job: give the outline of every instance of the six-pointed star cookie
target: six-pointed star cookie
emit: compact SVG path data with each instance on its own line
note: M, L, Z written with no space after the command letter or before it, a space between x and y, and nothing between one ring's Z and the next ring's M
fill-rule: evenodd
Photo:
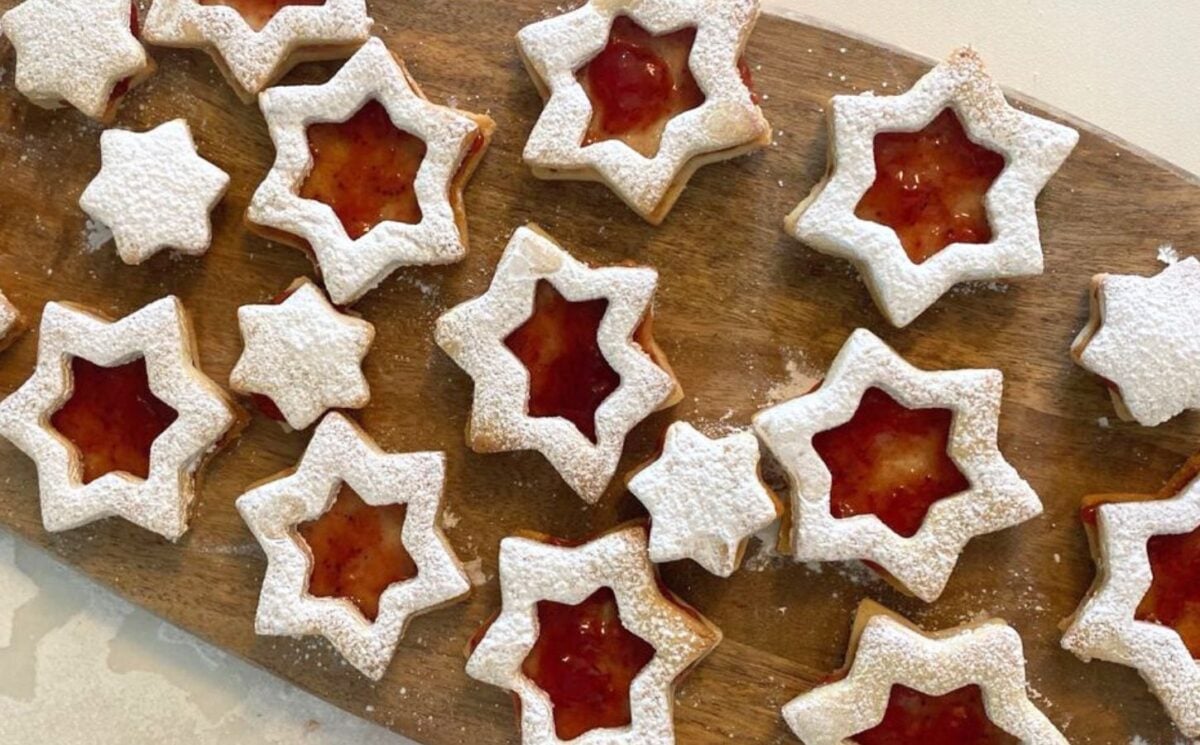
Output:
M470 582L438 524L445 476L445 459L442 453L387 454L345 416L335 413L328 415L317 428L297 468L242 495L236 506L265 552L268 560L256 617L256 632L265 635L324 635L350 663L371 679L381 679L411 618L457 600L470 592ZM308 590L314 563L313 551L297 533L297 526L327 513L342 485L350 487L369 506L406 505L401 541L415 566L415 576L383 589L374 622L369 622L348 599L336 597L314 597Z
M44 527L51 532L72 529L101 518L119 516L174 541L187 530L188 510L194 496L196 471L239 420L232 403L199 369L193 355L192 331L181 304L172 296L151 304L115 323L70 305L51 303L44 308L40 329L38 365L32 377L0 404L0 434L29 455L37 465ZM52 426L51 417L73 396L74 384L71 361L77 357L99 367L114 367L144 358L150 393L177 413L173 422L155 438L150 449L148 476L144 480L116 470L84 484L82 459L78 449Z
M58 108L64 101L92 118L105 121L114 113L120 96L113 93L124 80L123 90L127 90L151 75L153 64L130 27L136 13L129 0L26 0L0 17L0 30L11 42L16 52L15 86L33 103L44 108Z
M649 314L658 274L650 268L624 266L593 268L575 259L533 226L517 229L501 258L487 293L454 308L438 319L435 332L436 343L475 380L474 398L467 433L468 444L479 453L530 449L540 451L584 500L591 504L600 499L616 470L628 432L652 412L676 404L683 396L660 350L645 338L634 339ZM535 297L540 282L547 282L569 303L606 302L593 342L604 362L619 380L619 385L594 410L594 438L587 437L575 423L560 415L530 416L529 408L533 387L531 372L505 341L535 315ZM592 345L593 339L559 339L563 345ZM566 387L589 388L585 383L560 381Z
M292 86L273 88L259 98L277 153L275 163L254 195L247 214L250 224L268 229L270 238L298 237L312 251L332 300L339 305L347 305L367 293L399 266L452 263L462 258L466 250L466 226L462 203L462 189L482 155L494 125L489 118L433 104L425 98L400 63L377 37L369 40L328 83L317 86ZM421 214L416 224L385 218L356 239L351 237L335 209L324 202L300 197L300 189L313 170L314 160L307 132L315 122L346 122L373 99L383 106L394 127L424 142L424 155L411 187ZM359 184L355 188L359 198L369 185Z
M896 96L834 96L829 111L831 134L829 174L785 221L789 233L819 251L849 260L857 266L882 312L896 327L908 325L958 282L1035 275L1043 271L1043 257L1035 201L1040 191L1074 148L1079 134L1071 128L1013 109L974 51L962 48L918 81L909 92ZM880 132L912 132L922 129L947 109L955 112L972 141L1004 156L1007 162L982 199L994 239L986 243L954 242L919 264L909 257L895 228L856 216L856 208L876 179L875 141Z
M237 311L245 348L230 377L230 385L237 393L265 395L276 405L289 425L296 429L305 429L330 408L361 408L370 400L370 391L360 366L375 336L374 326L366 321L338 312L314 283L304 277L291 285L282 303L244 306Z
M212 239L210 212L223 195L229 183L229 175L198 155L187 121L179 118L142 133L111 129L101 135L101 170L80 197L79 205L90 217L111 228L121 260L130 265L140 264L164 248L172 248L189 255L200 255L207 251Z
M853 737L873 729L883 721L896 685L933 697L940 697L967 687L978 687L988 721L1027 745L1065 745L1068 741L1028 698L1022 641L1016 631L1000 620L985 621L926 635L901 617L869 600L859 606L851 636L847 665L835 682L817 687L788 703L782 710L787 724L806 745L838 745L853 741ZM960 711L959 718L971 715Z
M148 13L144 33L149 42L163 46L207 49L238 95L248 103L300 61L346 58L368 38L373 21L368 15L365 0L326 0L321 3L271 3L266 14L249 3L236 0L214 3L197 0L155 0ZM246 6L245 16L238 6Z
M539 638L538 604L543 601L576 606L601 589L608 588L615 596L620 624L653 648L653 657L633 680L628 691L631 722L626 727L595 729L581 736L578 741L611 745L668 745L675 742L673 721L674 687L680 676L706 656L721 640L721 631L697 613L684 608L677 599L665 597L659 585L656 570L647 553L647 541L645 525L630 524L580 546L565 547L526 537L508 537L501 541L499 559L502 606L499 616L490 624L467 661L466 672L475 679L512 691L520 700L519 712L522 741L528 745L559 745L551 697L522 672L523 664Z
M771 130L738 68L740 57L760 12L758 0L590 0L577 10L524 27L518 34L519 50L531 75L547 103L525 146L524 158L539 178L601 180L644 219L657 225L665 218L693 173L703 165L741 155L770 143ZM595 112L586 90L577 77L577 72L605 49L614 21L625 16L654 36L690 27L696 31L687 66L703 96L703 103L674 117L667 123L656 152L649 158L617 138L585 144L586 134ZM626 64L627 71L637 71L637 64ZM653 70L659 81L663 71Z
M23 329L22 317L16 308L1 291L0 294L0 352L12 344Z
M729 577L740 565L747 539L778 519L781 508L775 496L763 485L758 472L760 453L758 441L750 432L738 432L716 440L710 439L686 422L677 422L668 429L661 457L636 473L628 481L628 488L646 507L652 518L649 549L651 560L659 564L689 557L715 575Z
M1200 336L1196 332L1196 322L1200 317L1200 259L1191 257L1168 267L1158 275L1150 278L1122 275L1097 275L1092 282L1090 319L1073 344L1072 355L1081 366L1111 383L1110 392L1119 415L1147 426L1158 426L1187 409L1200 409Z
M831 366L827 377L816 391L760 412L753 420L758 434L783 465L793 488L790 545L797 559L819 561L865 559L882 566L905 590L930 603L940 595L966 543L973 537L1016 525L1042 513L1041 503L1032 489L1003 458L996 442L1004 376L997 370L920 371L867 330L854 331ZM852 421L871 390L881 391L908 410L946 409L952 412L945 452L965 481L964 489L934 501L913 535L905 537L871 512L836 518L831 501L835 478L813 440ZM875 462L868 451L859 467L875 470L862 475L856 490L874 489L882 474L900 467L902 482L914 468L925 469L929 464L917 441L912 452L886 454L885 462ZM913 498L906 487L890 491L884 506L903 510L900 500ZM884 444L906 440L885 437Z
M1174 628L1144 618L1141 606L1156 579L1148 547L1153 538L1185 535L1200 528L1200 455L1194 456L1158 495L1114 495L1089 497L1084 503L1095 508L1095 525L1088 525L1088 534L1098 569L1092 588L1075 614L1067 620L1062 646L1085 660L1099 659L1133 667L1143 676L1182 733L1191 738L1200 737L1200 668L1182 637ZM1188 572L1195 563L1183 563L1179 571Z

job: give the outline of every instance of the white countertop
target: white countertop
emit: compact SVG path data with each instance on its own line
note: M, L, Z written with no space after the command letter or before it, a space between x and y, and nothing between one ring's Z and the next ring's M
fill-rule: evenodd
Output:
M160 745L168 742L225 745L272 743L406 745L408 741L342 712L158 620L54 562L43 553L0 531L0 743L15 745L50 742L60 745ZM871 0L763 0L772 11L798 13L932 57L940 57L959 44L970 43L981 51L996 76L1005 84L1094 123L1193 172L1200 173L1200 99L1193 81L1200 67L1200 4L1192 0L929 0L899 3ZM6 74L0 84L12 85Z

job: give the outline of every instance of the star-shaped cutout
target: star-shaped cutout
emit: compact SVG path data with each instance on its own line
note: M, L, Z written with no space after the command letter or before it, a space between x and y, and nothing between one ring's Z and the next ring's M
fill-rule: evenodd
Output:
M162 46L207 49L240 97L249 103L300 61L346 58L369 37L373 21L368 15L365 0L328 0L318 5L281 4L262 28L256 28L234 7L218 4L205 4L197 0L155 0L148 13L144 33L148 42Z
M749 432L739 432L715 440L707 437L688 423L676 422L668 429L661 457L628 479L628 488L646 507L652 517L649 549L651 560L658 564L690 557L714 575L729 577L740 565L747 539L770 525L778 518L781 508L775 496L762 483L758 470L760 452L757 438Z
M317 86L291 86L272 88L259 98L277 153L274 165L253 196L246 218L253 224L302 239L311 248L333 302L347 305L371 290L399 266L449 264L462 258L466 251L465 221L455 205L461 205L462 182L480 158L494 126L490 119L430 103L416 87L402 65L378 38L372 38L325 84ZM316 121L345 122L371 100L377 100L385 109L395 127L422 140L426 150L412 186L422 217L414 224L391 220L381 222L357 239L352 239L333 208L323 202L302 198L298 193L314 163L306 131Z
M633 336L649 313L658 275L650 268L621 266L593 268L575 259L537 228L519 228L505 249L487 293L450 310L436 321L435 342L475 380L474 399L467 431L468 444L480 453L531 449L542 453L576 492L589 504L599 500L615 473L627 434L652 412L675 404L683 397L673 376ZM528 414L531 386L530 372L504 341L533 316L535 291L540 281L548 281L569 301L604 299L608 303L594 340L606 362L620 379L620 385L595 409L595 440L587 438L573 422L558 416L533 417Z
M26 453L37 465L44 527L51 532L72 529L105 517L119 516L174 541L187 530L188 511L195 494L195 473L239 422L235 407L223 392L203 374L194 358L192 332L184 310L177 298L167 296L114 323L68 304L47 303L41 320L38 363L33 376L0 404L0 434ZM74 385L70 360L77 357L104 368L126 363L143 357L151 393L176 412L177 418L152 442L148 478L142 479L116 471L84 484L82 460L77 449L49 423L52 415L72 397Z
M1042 506L1034 491L1003 458L996 442L1004 376L997 370L920 371L867 330L854 332L836 358L820 388L811 393L759 412L753 420L756 431L783 466L793 487L790 545L799 561L838 561L866 559L879 565L906 590L929 603L939 597L965 545L971 538L1015 525L1041 514ZM870 389L882 389L909 409L947 409L954 413L945 452L968 483L966 489L933 502L915 534L905 537L888 526L874 513L835 518L831 503L834 475L814 444L815 438L850 422ZM902 492L892 499L909 498Z
M865 600L859 607L848 647L853 659L836 682L820 686L792 700L783 709L784 720L806 745L840 745L882 723L894 686L903 686L937 698L971 685L980 689L989 721L1023 743L1042 745L1066 745L1068 739L1029 701L1022 641L1017 632L1000 619L978 622L928 635L877 603Z
M1061 646L1085 660L1099 659L1136 668L1155 693L1180 731L1190 738L1200 737L1200 668L1179 633L1169 626L1136 618L1141 604L1155 582L1148 545L1155 536L1177 536L1200 529L1200 455L1193 457L1158 495L1120 495L1089 497L1084 503L1098 504L1094 530L1088 530L1099 571L1087 597L1067 623Z
M277 407L291 428L306 429L327 410L334 408L361 408L370 400L370 391L360 366L375 336L374 326L367 321L338 312L315 284L304 278L292 285L283 301L277 304L241 306L237 313L245 347L230 376L230 385L237 393L266 395Z
M130 0L26 0L0 17L0 30L11 42L16 52L16 88L37 106L56 109L64 101L93 119L107 120L115 111L114 91L122 81L129 81L126 90L152 73L152 63L133 31Z
M0 351L2 351L13 343L23 329L22 317L17 309L1 291L0 293Z
M694 0L590 0L578 9L525 27L518 33L519 52L547 103L526 144L523 158L541 178L601 180L645 220L661 224L694 172L704 164L735 157L769 144L771 130L739 70L739 60L759 14L758 0L721 1ZM593 114L593 105L575 73L605 48L615 19L626 16L654 36L688 27L695 28L695 40L689 59L690 70L705 98L702 104L676 116L666 125L656 155L648 158L617 138L583 145Z
M910 91L897 96L835 95L829 110L831 133L829 174L785 221L789 233L819 251L854 262L884 315L896 326L907 326L958 282L1036 275L1043 271L1043 256L1035 203L1038 194L1074 148L1079 136L1075 130L1012 108L974 50L962 48L919 80ZM948 108L957 114L970 140L1004 156L1007 163L983 198L993 239L986 243L952 243L922 263L913 262L894 228L856 216L856 208L876 179L875 137L882 132L912 132L922 129Z
M140 264L161 250L169 247L188 255L200 255L207 251L212 239L210 212L224 194L230 180L228 174L198 155L187 121L177 118L142 134L110 128L101 135L101 170L81 195L79 205L90 217L111 228L121 260L130 265Z
M1091 318L1072 346L1072 355L1079 365L1112 383L1110 390L1119 415L1147 426L1157 426L1188 409L1200 409L1200 338L1194 325L1200 316L1200 259L1190 257L1168 267L1155 277L1098 274L1092 281Z
M685 609L661 591L655 568L648 556L646 528L633 523L579 546L564 547L525 537L509 537L501 540L499 560L502 607L499 616L489 626L467 661L466 672L474 679L512 691L520 700L520 726L523 743L558 743L552 701L522 671L523 663L538 640L538 602L545 601L576 606L602 588L610 588L616 600L621 625L653 648L653 658L632 681L629 692L631 722L627 727L598 729L582 736L581 741L625 745L667 745L674 742L673 705L675 683L682 673L703 659L721 640L721 631L697 613Z
M439 452L392 454L381 451L369 436L342 414L331 413L318 426L298 467L238 497L237 508L264 550L268 561L256 617L256 633L267 635L324 635L351 664L372 680L381 679L411 618L460 599L470 591L470 582L439 526L445 475L445 455ZM314 559L311 550L297 534L297 525L320 517L329 509L342 484L351 487L368 506L407 505L401 541L416 566L415 577L386 587L379 599L379 607L374 622L368 622L351 601L336 597L315 597L308 592Z

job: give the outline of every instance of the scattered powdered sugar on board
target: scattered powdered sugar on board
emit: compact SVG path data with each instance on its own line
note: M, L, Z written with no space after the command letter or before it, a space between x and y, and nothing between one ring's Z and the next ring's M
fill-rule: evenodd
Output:
M1171 244L1167 243L1158 247L1157 252L1157 259L1163 264L1169 266L1178 263L1182 258L1177 249Z
M103 223L88 219L85 226L84 238L86 245L86 251L90 253L94 252L113 239L113 233L109 227Z
M808 361L804 353L798 350L785 351L785 378L772 384L766 391L766 399L768 403L773 404L799 397L811 391L816 384L822 379L823 373Z
M984 292L989 292L1003 294L1008 292L1010 288L1009 284L997 281L970 281L957 284L951 289L950 293L955 296L965 296L972 295Z
M459 515L447 509L444 509L442 515L442 527L448 530L453 530L459 523L461 519Z
M463 567L470 581L473 586L481 586L491 581L492 577L484 571L481 558L476 558L468 562L464 562Z

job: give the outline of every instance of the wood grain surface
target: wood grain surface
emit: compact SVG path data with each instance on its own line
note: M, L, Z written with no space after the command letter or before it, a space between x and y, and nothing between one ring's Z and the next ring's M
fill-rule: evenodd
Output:
M444 450L449 454L448 534L463 560L479 559L487 580L466 602L415 620L384 681L373 685L341 661L324 641L256 637L252 624L264 558L232 506L246 486L294 464L308 439L257 416L238 442L208 465L190 532L176 546L115 519L54 536L42 532L33 464L11 446L0 443L0 522L147 609L351 711L430 744L517 742L509 695L465 676L463 650L468 637L497 606L496 555L499 538L521 528L578 538L641 513L618 483L598 506L587 510L537 453L476 455L463 445L471 382L432 343L433 321L445 308L481 293L513 228L536 220L576 256L594 263L641 262L660 270L656 331L688 394L681 406L648 419L629 439L621 474L651 455L662 430L677 417L709 427L745 426L756 409L804 384L805 372L825 368L852 329L868 326L923 368L997 367L1007 375L1001 447L1045 501L1043 518L970 543L944 596L932 606L904 598L856 565L809 566L751 557L753 567L722 581L685 562L663 567L667 583L725 630L725 642L680 687L676 717L680 743L791 742L778 707L841 665L854 605L871 596L932 629L988 614L1008 619L1024 636L1035 700L1075 743L1172 742L1171 724L1134 671L1106 663L1085 664L1058 648L1058 622L1076 607L1094 573L1076 508L1089 492L1153 492L1200 443L1200 416L1191 414L1154 430L1118 423L1100 381L1071 365L1067 346L1086 316L1088 279L1098 271L1154 274L1158 244L1172 241L1186 253L1200 246L1200 183L1086 128L1079 147L1040 199L1047 269L1044 276L995 288L969 287L952 292L904 332L886 325L848 264L816 254L783 234L781 222L826 168L825 106L832 93L903 90L928 68L927 63L852 38L776 18L763 18L747 52L777 143L756 155L701 170L662 228L649 227L598 184L538 182L522 165L519 152L542 104L518 59L512 38L520 27L558 10L543 0L372 0L376 29L435 100L490 114L499 124L495 140L467 194L472 244L468 258L454 267L402 270L355 306L379 331L366 365L374 401L356 417L382 446L393 451ZM241 304L265 301L312 268L301 253L249 234L241 220L251 194L274 158L258 108L242 104L203 52L151 49L160 70L123 104L116 125L141 131L180 115L190 120L201 153L232 174L232 189L215 213L215 246L200 260L160 255L139 268L122 265L111 245L89 252L77 197L98 169L98 128L70 111L42 112L16 94L9 71L0 87L0 286L34 322L45 301L68 299L120 317L167 293L179 295L194 317L203 368L222 385L241 350L235 312ZM0 358L0 394L16 389L34 368L37 333L29 333ZM298 68L285 82L321 82L338 67L332 62ZM0 64L12 71L11 50Z

